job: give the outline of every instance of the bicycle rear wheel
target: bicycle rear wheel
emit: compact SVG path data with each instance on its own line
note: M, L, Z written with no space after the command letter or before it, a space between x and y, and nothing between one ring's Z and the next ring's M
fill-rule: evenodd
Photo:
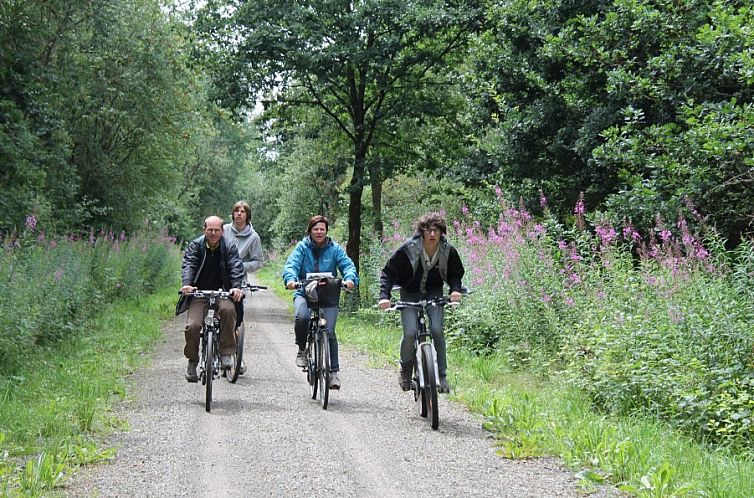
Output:
M434 364L434 357L431 346L428 344L422 347L422 364L425 381L424 396L426 403L427 413L427 417L432 429L437 429L439 425L439 416L437 398L437 387Z
M213 361L215 353L214 348L213 330L209 329L205 333L205 354L204 361L206 385L205 410L209 413L211 409L212 395L213 367Z
M328 333L326 329L321 329L318 335L319 351L317 370L319 379L320 402L323 409L327 409L329 398L330 364L330 349Z
M243 353L245 334L245 327L242 322L236 330L237 334L236 341L237 342L236 351L234 355L234 359L233 366L226 373L226 377L229 382L234 383L237 381L240 374L241 364L243 357Z

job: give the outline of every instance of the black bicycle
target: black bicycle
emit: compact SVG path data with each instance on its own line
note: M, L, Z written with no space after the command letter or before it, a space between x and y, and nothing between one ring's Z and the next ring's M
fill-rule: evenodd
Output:
M201 382L205 387L205 410L210 413L212 400L212 384L214 380L224 374L229 382L235 383L239 377L243 355L243 342L244 328L235 331L241 339L237 343L231 368L226 371L222 368L220 350L220 321L218 303L220 299L231 299L231 294L225 291L196 290L188 295L198 298L207 299L208 303L207 310L200 335L200 361L198 367L198 375ZM245 290L255 291L265 289L267 287L244 284L241 288Z
M334 307L339 305L340 292L343 287L342 279L333 277L332 273L313 273L307 275L306 279L298 283L296 288L304 287L305 293L305 298L310 311L310 318L308 328L306 352L307 363L303 370L306 374L310 388L311 398L316 400L318 395L323 409L327 409L329 398L330 366L330 353L329 332L326 319L321 315L321 308Z
M241 322L236 328L235 332L236 336L236 350L234 357L233 366L228 370L223 373L228 381L232 383L237 382L239 375L244 374L243 357L244 353L245 331L245 323ZM245 283L239 288L242 290L247 290L253 293L258 291L267 290L267 286L254 285Z
M419 330L415 338L415 355L414 368L411 385L415 399L418 403L420 417L427 418L432 428L436 430L439 425L438 395L439 389L439 376L436 352L431 335L426 323L427 315L427 309L434 306L456 305L452 303L445 297L436 297L431 299L426 299L415 302L397 301L388 310L412 309L417 311L418 315Z

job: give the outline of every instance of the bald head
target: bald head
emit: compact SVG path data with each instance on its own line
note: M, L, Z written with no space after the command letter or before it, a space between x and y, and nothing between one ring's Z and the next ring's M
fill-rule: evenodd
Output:
M211 249L215 249L219 243L223 233L223 219L217 216L210 216L204 220L204 233L206 237L207 244Z

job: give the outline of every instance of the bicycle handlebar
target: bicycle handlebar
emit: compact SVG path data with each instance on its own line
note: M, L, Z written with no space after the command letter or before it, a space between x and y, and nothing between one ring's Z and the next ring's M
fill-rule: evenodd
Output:
M418 310L425 309L431 306L456 306L460 304L459 302L451 302L448 297L439 296L429 299L424 299L416 302L404 301L395 301L390 308L385 309L385 311L395 311L407 308L417 309Z
M218 297L222 299L227 299L231 297L229 292L221 290L198 290L185 294L188 296L204 298ZM243 291L247 290L251 292L255 292L269 289L267 286L256 285L244 283L238 288ZM178 295L182 295L182 293L179 289Z
M288 290L295 290L299 289L303 287L311 282L323 280L327 278L336 278L334 277L317 277L313 278L308 278L301 281L297 281L294 288ZM342 289L348 292L352 292L352 289L348 288L343 279L337 279L341 281L340 282L341 289Z

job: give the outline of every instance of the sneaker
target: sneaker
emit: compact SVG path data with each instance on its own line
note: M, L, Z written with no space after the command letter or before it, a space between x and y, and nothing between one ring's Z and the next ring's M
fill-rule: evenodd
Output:
M400 386L403 391L408 391L411 389L412 373L412 366L401 366L400 376L399 381Z
M439 378L439 382L438 391L441 393L449 393L450 391L450 387L445 376L440 376Z
M339 390L341 385L339 377L338 372L334 371L330 372L329 389L334 390Z
M296 365L301 368L305 368L306 367L308 362L305 349L299 349L297 353L296 360Z
M222 368L226 370L233 368L234 364L234 359L232 355L221 355L221 360Z
M190 360L188 362L187 370L185 376L186 380L193 383L198 382L199 379L197 373L197 367L198 363Z
M244 361L242 358L241 364L239 370L239 375L243 375L246 371L245 359Z

